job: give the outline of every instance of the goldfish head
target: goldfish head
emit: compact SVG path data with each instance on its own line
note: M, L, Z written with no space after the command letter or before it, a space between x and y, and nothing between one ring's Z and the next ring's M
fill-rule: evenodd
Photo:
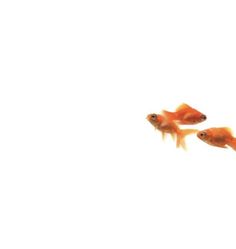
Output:
M207 118L207 116L203 114L201 114L199 119L201 123L202 122L205 121Z
M207 118L207 116L203 114L202 113L199 117L199 122L202 122L206 120Z
M207 119L206 115L205 115L201 113L197 112L193 113L195 112L187 114L186 114L184 118L184 123L187 124L195 124L205 121Z
M154 113L147 115L147 117L146 117L149 122L155 127L158 128L158 127L161 123L163 119L162 116Z
M197 137L203 141L207 142L210 138L210 134L209 134L208 130L201 130L203 131L199 131L197 134Z

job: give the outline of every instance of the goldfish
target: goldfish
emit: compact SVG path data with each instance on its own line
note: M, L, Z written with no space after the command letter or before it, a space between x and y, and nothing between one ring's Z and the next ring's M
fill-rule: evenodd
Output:
M227 146L229 146L233 149L236 150L236 138L234 137L233 137L231 129L227 127L221 127L217 128L213 127L215 128L211 128L200 131L197 133L197 137L208 144L214 146L223 148L227 148Z
M146 116L147 120L157 129L162 132L162 136L164 139L165 134L168 133L174 138L177 137L176 146L176 147L180 147L180 146L185 149L186 149L185 138L185 136L194 133L195 133L199 130L193 129L180 129L176 123L167 119L165 116L158 114L153 113Z
M204 121L207 119L206 115L205 115L197 110L184 103L177 107L177 108L175 112L171 112L164 110L162 112L163 115L169 119L169 120L178 122L179 124L186 125L196 124Z

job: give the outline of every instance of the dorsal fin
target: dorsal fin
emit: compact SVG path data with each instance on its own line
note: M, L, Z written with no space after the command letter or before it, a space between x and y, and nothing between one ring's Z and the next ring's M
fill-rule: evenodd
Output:
M180 111L180 110L192 108L190 106L184 103L183 103L177 107L176 111Z
M232 135L233 133L232 129L228 127L223 127L223 129L227 131Z

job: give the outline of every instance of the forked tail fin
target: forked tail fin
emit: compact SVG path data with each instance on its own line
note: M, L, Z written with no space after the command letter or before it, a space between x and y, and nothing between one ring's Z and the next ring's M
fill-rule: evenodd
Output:
M177 118L175 113L173 112L171 112L164 110L163 109L162 113L168 120L172 121L176 119Z
M179 130L177 134L177 138L176 147L179 148L180 146L184 149L186 150L187 148L186 149L185 138L186 136L197 132L199 130L195 129L186 129L182 130Z
M232 149L236 150L236 138L233 137L228 144Z

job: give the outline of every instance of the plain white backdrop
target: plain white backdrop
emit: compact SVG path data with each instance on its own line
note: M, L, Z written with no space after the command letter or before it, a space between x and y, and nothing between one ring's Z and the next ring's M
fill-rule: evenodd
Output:
M235 93L236 73L236 7L233 1L25 1L9 1L0 2L0 128L0 248L78 248L82 249L113 248L203 249L218 248L236 249L236 152L231 149L214 148L191 136L186 139L188 152L176 148L170 137L163 143L160 135L145 119L147 114L165 109L174 110L180 103L185 102L205 113L209 119L194 128L203 129L215 126L229 126L236 132L236 97Z

